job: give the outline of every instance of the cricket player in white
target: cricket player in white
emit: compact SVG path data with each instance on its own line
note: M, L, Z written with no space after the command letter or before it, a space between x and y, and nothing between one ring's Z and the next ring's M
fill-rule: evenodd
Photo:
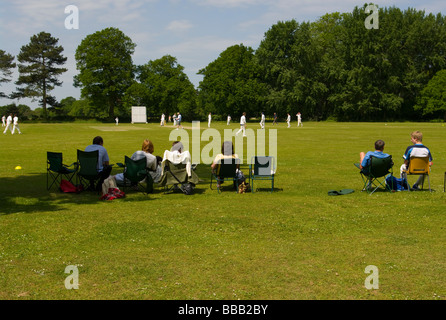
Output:
M4 114L2 117L2 127L5 127L6 125L6 117Z
M13 126L12 133L13 135L16 129L17 129L18 133L21 134L21 132L18 125L18 119L17 115L14 115L13 122Z
M297 127L302 126L303 128L303 125L301 121L301 113L299 112L296 114L298 123L297 122Z
M231 116L229 115L228 114L227 121L227 125L229 125L231 120Z
M287 119L288 129L290 126L291 117L289 113L287 115Z
M11 129L12 119L12 114L11 114L7 117L6 122L6 127L3 133L4 134L6 134L6 131L9 129L11 132L12 134L12 127Z
M163 113L161 117L161 120L160 125L163 126L164 126L165 122L165 114Z
M236 134L237 135L241 132L243 131L243 137L246 137L245 126L246 128L246 114L244 111L243 114L240 120L240 124L241 128L239 130Z
M212 126L211 125L211 113L209 113L208 118L208 127Z
M261 129L264 129L265 125L265 116L263 112L262 112L261 116L261 120L260 123Z

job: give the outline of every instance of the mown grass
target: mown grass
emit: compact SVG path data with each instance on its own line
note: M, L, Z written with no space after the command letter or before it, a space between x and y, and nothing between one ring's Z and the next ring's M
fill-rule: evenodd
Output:
M69 194L46 190L46 151L63 152L65 164L75 162L77 148L82 149L97 135L102 135L112 163L123 162L124 155L130 155L140 147L143 139L148 138L155 143L155 154L161 155L170 146L169 137L171 127L161 128L156 124L108 124L86 123L60 124L21 124L22 135L0 135L0 299L445 299L445 197L443 179L446 169L445 148L446 128L439 123L327 123L305 122L303 128L267 125L267 130L278 129L278 167L274 194L266 193L267 182L256 184L263 189L256 193L238 194L226 188L221 194L209 189L209 165L200 164L196 171L203 180L192 197L180 193L164 194L160 188L148 196L132 191L125 198L107 202L100 201L98 195L89 193ZM370 196L361 191L362 181L353 163L358 162L359 152L371 150L376 139L386 140L385 151L393 155L396 173L402 162L401 157L410 140L409 133L420 129L435 159L430 182L435 192L377 192ZM365 267L373 264L379 268L379 290L368 290L364 287ZM65 267L76 264L79 270L79 290L65 289ZM327 191L354 188L354 194L330 197ZM224 122L212 125L221 132L228 128ZM257 129L257 122L247 127ZM23 170L14 170L18 164ZM209 142L202 141L202 148Z

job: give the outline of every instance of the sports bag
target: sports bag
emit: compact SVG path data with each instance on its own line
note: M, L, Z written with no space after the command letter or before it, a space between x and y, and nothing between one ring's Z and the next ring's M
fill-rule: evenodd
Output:
M81 185L77 187L69 181L63 179L61 180L60 189L61 191L67 193L78 193L83 190Z

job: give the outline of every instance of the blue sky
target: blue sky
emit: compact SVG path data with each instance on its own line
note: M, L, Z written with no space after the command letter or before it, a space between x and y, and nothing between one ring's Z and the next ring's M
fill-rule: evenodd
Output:
M237 44L242 44L256 49L269 28L278 21L295 19L300 22L307 21L314 21L326 13L337 12L351 12L356 5L360 7L367 1L353 0L340 1L332 0L93 0L62 1L58 0L20 0L10 1L0 0L0 49L15 56L19 53L22 46L28 44L32 35L44 31L59 39L59 44L65 48L63 54L68 58L66 66L69 70L59 78L63 81L62 87L58 87L50 93L60 100L68 96L80 98L80 89L73 87L73 76L77 73L74 56L76 48L87 35L108 27L117 27L131 38L136 45L133 61L139 66L168 54L174 56L183 67L190 80L197 87L202 78L196 73L213 61L228 47ZM374 1L380 7L395 6L404 10L410 7L429 12L446 14L446 1L442 0L415 1L407 0ZM75 5L79 11L79 29L65 29L65 21L68 16L64 11L68 5ZM39 104L28 99L16 100L0 99L0 105L12 103L24 103L35 109ZM8 94L14 90L18 74L16 70L11 83L2 85L0 90Z

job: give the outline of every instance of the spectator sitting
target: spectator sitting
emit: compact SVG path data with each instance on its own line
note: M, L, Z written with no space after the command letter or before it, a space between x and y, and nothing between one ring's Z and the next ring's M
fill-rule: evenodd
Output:
M371 156L378 158L387 158L389 155L383 152L385 143L383 140L377 140L375 143L375 151L370 151L366 153L362 152L360 154L360 163L355 165L366 175L369 173L370 160Z
M154 183L158 183L161 177L161 168L159 159L162 159L153 155L154 147L153 143L150 140L146 139L143 142L141 150L135 151L131 157L132 160L136 161L146 157L147 164L146 166L154 182ZM124 173L120 173L115 176L116 183L120 185L124 184Z
M192 177L192 168L191 157L190 152L186 150L186 151L183 150L184 148L183 144L179 141L175 141L172 145L171 150L165 150L162 161L164 162L167 160L174 164L178 164L182 163L186 165L186 170L188 177ZM162 170L164 170L164 165L162 165Z
M233 145L231 141L226 141L222 143L221 154L218 154L211 165L212 172L215 173L215 171L219 163L226 162L223 160L228 159L235 159L239 160L239 159L238 155L234 153L234 150ZM217 187L218 189L223 181L218 179L217 183ZM239 161L237 164L237 169L239 169Z
M109 163L109 157L107 151L103 146L103 138L100 136L96 136L93 140L93 144L86 147L85 150L87 152L98 151L98 158L97 171L100 175L99 181L96 187L96 190L101 190L102 184L105 179L108 178L112 170L112 168ZM93 182L95 181L91 181L90 188L95 189Z
M405 161L400 168L401 177L403 177L403 172L409 168L410 157L429 157L429 166L432 166L433 162L432 163L433 159L429 149L422 144L422 140L423 134L419 131L415 131L411 133L411 141L413 145L408 146L403 157ZM418 190L419 184L423 184L424 180L424 175L420 175L418 179L411 189Z

